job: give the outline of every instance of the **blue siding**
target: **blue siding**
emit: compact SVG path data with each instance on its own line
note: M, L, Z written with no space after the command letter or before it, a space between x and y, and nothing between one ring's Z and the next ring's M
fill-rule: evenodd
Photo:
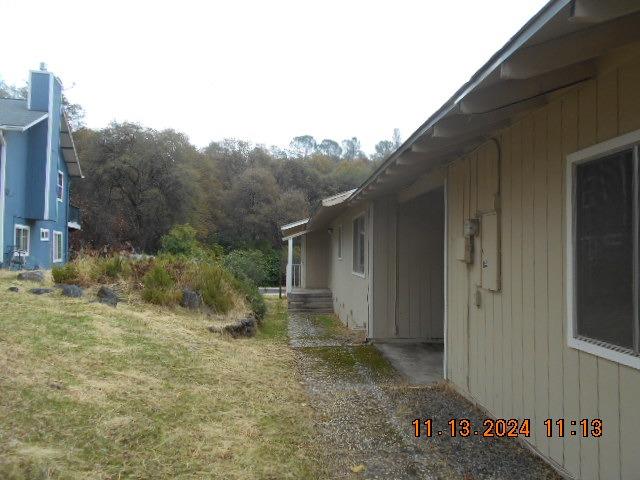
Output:
M44 72L32 71L30 75L30 87L31 91L30 100L30 105L32 110L48 111L49 105L49 91L50 73Z
M52 109L47 120L39 123L24 132L9 131L4 133L6 144L6 166L4 228L4 265L7 266L10 258L8 254L15 245L15 224L25 225L30 228L30 252L27 261L27 268L50 268L53 264L54 231L62 232L63 250L62 262L68 261L68 221L70 176L60 150L61 84L54 78ZM47 110L49 101L49 72L32 72L31 79L31 109ZM58 201L57 196L58 171L64 172L64 189L62 201ZM49 157L48 196L45 198L47 170L47 149L51 132L51 148ZM49 240L43 241L40 236L42 228L49 230ZM48 198L48 216L45 210L46 198Z
M23 134L27 137L28 146L27 161L26 163L28 174L25 178L24 184L24 188L28 195L26 199L25 210L20 212L21 216L34 219L44 219L44 191L46 168L46 158L48 127L48 121L43 121L33 127ZM15 184L12 176L8 174L8 184Z

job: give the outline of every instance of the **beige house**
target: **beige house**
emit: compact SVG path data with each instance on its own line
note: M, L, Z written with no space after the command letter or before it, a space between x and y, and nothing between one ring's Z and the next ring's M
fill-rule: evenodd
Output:
M365 330L374 342L443 342L443 376L459 391L497 418L531 419L531 436L524 441L541 456L568 477L588 479L640 479L640 245L640 1L560 0L550 2L356 190L327 199L312 217L283 227L283 237L302 246L300 266L288 263L288 289L330 289L334 311L348 326ZM549 438L543 421L565 419L564 437L555 428ZM593 437L592 419L603 420L603 436ZM588 418L589 436L583 437L579 424Z

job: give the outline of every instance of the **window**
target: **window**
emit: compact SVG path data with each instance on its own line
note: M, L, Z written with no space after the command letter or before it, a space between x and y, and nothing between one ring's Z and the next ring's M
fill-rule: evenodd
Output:
M337 247L338 259L342 259L342 225L339 225L337 231L337 239L338 245Z
M353 220L353 272L364 276L365 268L365 218L363 214Z
M58 201L63 201L64 193L64 174L62 171L58 171L57 180L57 197Z
M14 256L23 255L21 256L29 255L30 251L30 227L23 225L15 224L14 245Z
M63 262L63 236L62 232L53 231L53 262Z
M640 142L640 132L635 132L573 154L568 157L568 179L569 183L568 210L568 272L567 301L569 342L570 346L640 369L640 323L638 299L638 289L640 285L639 243L639 187L638 142Z
M50 239L50 233L49 229L41 228L40 231L40 240L43 241L49 241Z

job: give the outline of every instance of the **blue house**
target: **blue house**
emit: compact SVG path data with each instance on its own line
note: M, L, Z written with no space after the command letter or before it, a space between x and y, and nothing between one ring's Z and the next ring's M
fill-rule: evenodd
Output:
M0 261L3 267L48 268L68 261L69 235L73 229L80 229L79 211L69 203L70 178L83 178L68 122L62 106L62 84L52 73L42 69L30 72L27 99L0 99L0 247Z

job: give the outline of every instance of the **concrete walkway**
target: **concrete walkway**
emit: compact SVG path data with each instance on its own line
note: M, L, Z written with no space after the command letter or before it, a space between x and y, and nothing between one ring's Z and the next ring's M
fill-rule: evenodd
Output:
M485 415L463 398L441 383L424 385L414 383L410 375L402 376L374 346L364 344L332 317L290 313L289 332L291 344L296 353L299 374L309 396L309 401L315 412L314 422L316 426L314 441L319 448L321 463L326 467L326 479L399 479L522 480L561 479L553 470L513 439L496 438L449 436L448 421L452 418L467 419L480 431ZM418 347L394 353L394 346L386 349L401 367L413 371L425 352ZM433 435L415 438L412 422L416 418L433 420ZM435 372L437 352L431 352L433 368ZM423 372L418 380L422 382L432 379Z
M380 343L375 345L393 366L397 370L406 377L409 382L413 384L423 385L438 382L443 380L443 355L444 353L442 344L418 343Z

